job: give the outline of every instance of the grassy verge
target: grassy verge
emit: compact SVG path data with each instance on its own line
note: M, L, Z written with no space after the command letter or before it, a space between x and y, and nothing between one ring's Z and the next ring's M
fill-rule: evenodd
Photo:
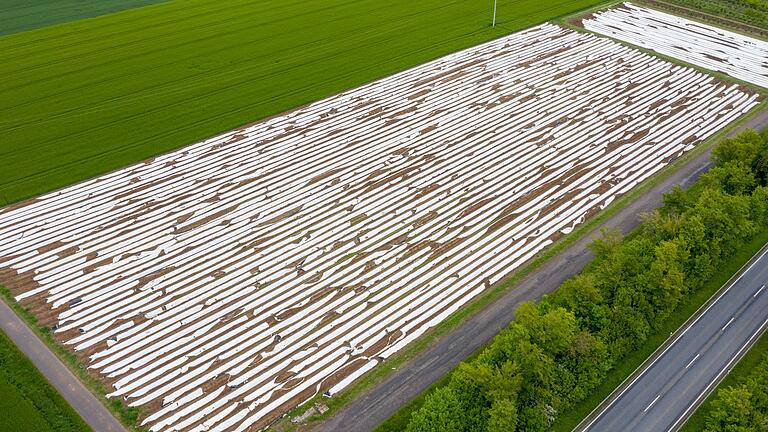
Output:
M91 430L74 410L35 367L32 363L13 343L4 333L0 330L0 430L4 431L25 432L61 432L65 431L78 432Z
M704 304L756 253L768 242L768 230L760 233L741 250L724 264L704 286L681 302L670 317L658 331L649 336L641 348L629 354L616 364L612 370L608 373L603 383L598 387L584 400L559 416L553 430L560 432L569 432L586 417L649 357L667 340L670 334L676 330L683 324Z
M22 306L14 300L12 295L7 288L0 286L0 296L28 325L47 346L51 351L59 357L62 361L91 391L125 426L134 431L145 431L135 426L141 410L134 408L130 408L117 398L109 400L104 396L108 392L101 383L88 374L84 366L75 355L68 351L54 339L48 328L39 326L35 317Z
M717 397L718 390L739 384L752 373L753 369L758 366L766 355L768 355L768 333L765 333L749 350L733 369L713 391L682 427L681 432L693 432L702 431L705 426L705 420L711 408L712 401Z
M311 416L308 420L310 424L320 421L331 416L341 408L375 385L381 382L397 369L407 367L407 363L427 347L497 299L501 295L543 264L602 225L611 217L664 180L681 167L710 149L718 142L758 113L768 108L768 99L733 123L708 139L693 150L667 166L658 173L615 201L609 206L569 234L560 239L539 254L530 262L514 272L507 278L450 316L423 336L410 344L354 383L349 388L333 398L316 397L290 412L289 416L297 416L317 401L328 405L329 410L322 415ZM444 377L416 398L402 407L380 427L379 431L398 431L402 430L413 412L419 408L427 394L448 378ZM280 425L287 429L291 428L286 425Z

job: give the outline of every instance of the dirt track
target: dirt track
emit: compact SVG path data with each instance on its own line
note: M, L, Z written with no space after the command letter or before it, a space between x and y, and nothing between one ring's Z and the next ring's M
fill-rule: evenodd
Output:
M400 408L458 365L462 360L487 343L514 318L514 312L521 302L538 299L560 286L564 281L580 272L593 257L586 245L605 227L615 227L626 233L635 228L640 222L639 215L660 206L663 194L677 185L688 186L711 167L709 150L688 162L645 194L628 205L574 244L548 261L483 310L435 342L405 366L391 374L387 379L364 394L337 414L313 429L321 431L363 431L372 430ZM747 128L760 129L768 128L768 110L763 110L747 122L731 132L730 137Z

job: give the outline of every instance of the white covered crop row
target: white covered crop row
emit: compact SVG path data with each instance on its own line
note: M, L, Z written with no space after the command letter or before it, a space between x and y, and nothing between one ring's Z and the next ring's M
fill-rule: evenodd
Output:
M437 323L579 223L756 104L759 97L695 71L676 66L607 40L544 24L438 60L284 114L0 212L0 280L43 320L55 325L56 336L87 359L88 365L131 405L146 405L149 415L142 421L153 430L244 430L261 426L320 391L336 392Z
M697 66L724 73L733 77L768 89L768 42L651 9L636 6L630 3L625 3L621 6L596 13L582 22L585 29L602 34L678 59Z

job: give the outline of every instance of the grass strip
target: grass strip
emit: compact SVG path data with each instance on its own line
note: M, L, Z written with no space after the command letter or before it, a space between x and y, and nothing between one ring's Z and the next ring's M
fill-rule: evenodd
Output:
M32 362L17 348L4 332L0 331L0 414L0 430L20 432L59 432L67 431L78 432L91 430L87 425L67 402L36 368Z

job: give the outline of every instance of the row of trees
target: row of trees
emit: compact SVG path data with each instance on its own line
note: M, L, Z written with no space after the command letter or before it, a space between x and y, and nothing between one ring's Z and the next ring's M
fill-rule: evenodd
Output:
M702 286L724 260L731 256L760 230L768 227L768 135L748 131L735 138L723 141L714 151L715 168L700 178L696 186L685 192L678 188L666 196L663 208L645 216L640 228L623 240L618 232L609 231L591 245L596 257L584 271L537 304L525 303L518 309L515 320L474 360L462 363L452 374L449 383L430 394L421 408L413 414L407 430L411 432L441 431L547 431L561 412L584 398L599 384L617 361L640 346L669 316L683 297Z
M708 407L705 426L705 432L759 432L768 430L768 353L766 353L757 367L755 368L736 385L718 390L714 399Z

